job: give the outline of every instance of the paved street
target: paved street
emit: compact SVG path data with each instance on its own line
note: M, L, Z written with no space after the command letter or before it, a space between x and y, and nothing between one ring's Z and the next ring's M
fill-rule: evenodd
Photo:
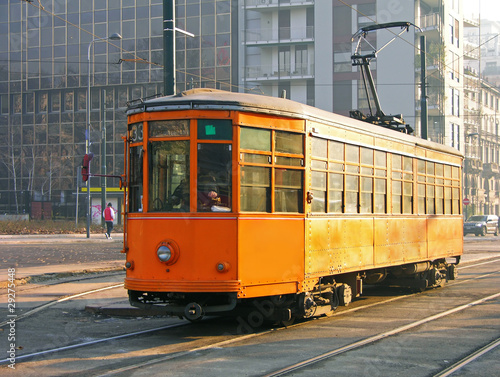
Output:
M36 235L16 236L0 235L0 282L5 281L7 277L6 269L16 267L16 278L20 279L30 276L36 276L50 274L64 274L76 272L88 272L106 269L119 269L123 267L125 256L121 251L123 247L123 234L115 233L112 240L107 240L103 234L92 234L88 240L85 234L55 235Z

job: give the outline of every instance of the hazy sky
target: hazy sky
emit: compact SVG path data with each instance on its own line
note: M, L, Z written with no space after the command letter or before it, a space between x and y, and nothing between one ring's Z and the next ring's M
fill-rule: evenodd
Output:
M465 10L467 10L475 16L478 16L480 10L482 20L483 19L487 19L495 21L500 21L500 0L463 0L463 5ZM480 2L481 9L479 9L479 4Z

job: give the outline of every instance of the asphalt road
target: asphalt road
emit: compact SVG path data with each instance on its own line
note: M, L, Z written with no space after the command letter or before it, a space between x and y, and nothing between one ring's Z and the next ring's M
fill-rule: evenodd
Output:
M0 243L0 259L2 266L21 268L44 266L55 266L65 264L79 264L109 261L120 259L124 259L124 254L121 253L122 247L122 243L116 242L83 242L61 243L54 242L55 243L24 244L6 244Z

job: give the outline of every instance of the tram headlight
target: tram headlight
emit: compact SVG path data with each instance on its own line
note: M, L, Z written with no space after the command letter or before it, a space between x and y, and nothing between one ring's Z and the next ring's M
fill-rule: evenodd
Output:
M179 257L180 253L178 245L172 240L164 240L158 244L156 252L158 259L163 263L167 265L171 265L175 263Z
M168 262L172 257L172 250L170 249L168 245L163 245L159 247L157 251L157 255L161 262Z

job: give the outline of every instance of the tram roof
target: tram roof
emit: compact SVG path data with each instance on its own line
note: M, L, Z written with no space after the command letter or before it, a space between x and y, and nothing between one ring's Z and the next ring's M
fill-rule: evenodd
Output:
M220 110L218 109L263 113L267 114L320 121L337 125L342 125L378 136L387 137L414 144L418 146L464 157L462 153L456 149L445 145L429 141L386 128L357 120L338 114L333 113L294 101L282 98L247 93L231 92L214 89L193 89L170 96L165 96L142 100L134 100L129 103L127 113L129 115L144 112L167 111L196 109L207 110Z

